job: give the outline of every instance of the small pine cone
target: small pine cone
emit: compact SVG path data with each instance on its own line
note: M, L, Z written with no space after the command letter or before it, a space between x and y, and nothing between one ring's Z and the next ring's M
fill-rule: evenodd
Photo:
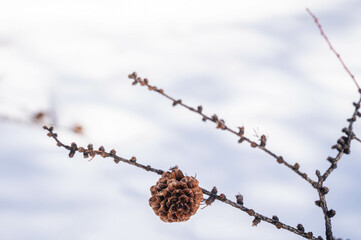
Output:
M156 185L152 186L150 189L152 197L149 200L149 204L157 216L159 216L162 221L167 222L180 222L189 220L191 216L195 214L198 209L203 198L202 189L198 185L198 181L194 177L184 176L181 170L176 168L171 171L173 172L164 172Z

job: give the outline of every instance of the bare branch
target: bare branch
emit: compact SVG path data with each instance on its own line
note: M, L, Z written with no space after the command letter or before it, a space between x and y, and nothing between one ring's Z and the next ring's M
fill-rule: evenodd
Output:
M306 10L311 16L314 20L321 34L326 41L331 50L336 56L346 71L352 79L358 89L358 90L361 94L361 89L355 78L355 77L350 71L342 59L339 53L337 52L336 51L329 40L327 36L324 32L320 23L319 22L318 18L309 10L311 9L306 8Z
M203 113L203 107L199 105L196 109L187 105L180 99L177 100L165 93L163 89L160 89L155 86L149 84L149 80L146 78L143 79L137 76L138 75L134 72L127 77L134 80L132 84L134 85L139 84L148 88L148 90L156 92L165 97L173 102L173 106L179 105L191 111L200 115L203 121L210 121L216 124L216 128L222 130L229 132L235 135L239 138L238 143L241 143L245 141L249 143L252 148L257 148L262 150L277 160L278 163L284 165L300 176L308 182L314 187L316 187L317 183L307 176L307 174L299 170L300 164L296 163L292 165L286 161L283 157L278 155L274 153L270 150L265 147L267 139L263 134L260 138L260 143L258 144L245 136L244 135L244 127L238 127L239 131L234 130L227 126L224 120L219 118L216 114L209 116Z
M53 132L54 128L52 127L43 126L44 129L48 131L47 135L55 140L57 144L57 146L62 147L70 151L68 156L71 158L78 152L83 154L84 158L93 157L89 160L91 160L98 155L104 158L113 158L115 163L123 162L142 169L148 171L153 172L160 175L164 172L163 170L154 168L149 165L144 165L139 163L135 157L128 159L116 155L116 151L114 149L109 152L105 151L104 147L100 146L99 150L94 150L92 144L89 144L87 148L79 147L73 142L70 146L62 143L58 138L57 133ZM239 201L239 197L237 197L237 203L230 200L226 198L224 194L217 195L217 192L211 191L201 188L203 193L214 199L222 202L240 210L257 219L257 224L255 224L255 220L253 220L253 224L257 225L261 221L267 222L275 226L279 229L284 229L291 232L308 239L316 240L319 239L314 237L312 232L306 232L302 229L295 228L288 225L279 221L278 217L274 217L270 218L263 215L250 208L245 207L243 204L243 196L241 201Z

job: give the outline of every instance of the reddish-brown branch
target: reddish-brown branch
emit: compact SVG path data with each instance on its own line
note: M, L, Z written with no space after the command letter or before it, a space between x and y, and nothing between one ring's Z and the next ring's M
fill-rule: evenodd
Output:
M314 20L323 38L324 38L328 45L330 49L336 56L346 71L352 79L355 84L360 92L361 92L361 89L355 78L355 77L350 71L344 62L340 55L334 48L329 40L327 36L324 32L322 27L318 20L318 18L307 8L306 10L311 16Z
M163 89L160 89L155 86L149 84L149 80L145 78L143 79L137 76L138 75L134 72L127 77L134 80L133 85L139 84L146 87L150 90L158 93L173 102L173 106L179 105L191 111L200 115L203 121L210 121L216 124L216 128L229 132L235 135L239 138L238 143L245 142L243 141L250 143L251 147L260 149L277 160L278 163L284 165L300 176L308 182L314 187L316 188L317 183L307 176L307 174L299 170L300 165L297 162L293 165L289 163L280 156L274 153L270 150L266 148L266 137L263 135L260 139L260 143L258 144L248 138L244 135L244 127L239 127L239 131L234 130L227 126L224 120L219 118L215 113L212 117L207 115L202 112L203 110L202 106L198 106L197 109L191 107L184 103L183 103L181 99L177 100L165 93Z
M105 151L104 147L100 147L99 150L94 150L92 144L89 144L87 149L82 147L78 147L77 144L73 143L69 146L62 143L58 138L57 133L53 132L54 128L52 127L43 126L44 129L48 131L47 135L55 140L57 144L57 146L62 147L70 151L69 157L73 157L76 151L77 152L83 153L85 159L89 156L94 157L98 155L104 158L112 158L116 164L121 161L123 162L142 169L148 171L153 172L160 175L164 172L163 170L154 168L149 165L144 165L139 163L135 157L128 159L116 155L116 151L114 149L109 152ZM291 232L308 239L316 240L319 239L314 237L312 232L306 232L290 226L284 223L279 221L277 217L270 218L263 215L257 212L250 208L245 207L243 204L239 204L230 200L226 198L224 194L217 195L217 194L203 188L201 188L203 193L226 204L227 204L244 212L253 217L259 221L267 222L275 226L279 229L284 229Z

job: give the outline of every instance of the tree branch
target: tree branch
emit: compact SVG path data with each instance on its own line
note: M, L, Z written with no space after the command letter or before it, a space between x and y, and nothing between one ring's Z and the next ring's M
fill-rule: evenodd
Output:
M47 135L55 140L57 144L57 146L62 147L70 151L69 156L71 159L75 154L77 152L83 153L83 157L86 158L91 157L90 162L95 156L99 155L104 158L113 158L115 163L123 162L142 169L148 171L153 172L160 175L164 172L163 170L154 168L149 165L145 165L138 163L136 158L127 159L116 155L116 151L114 149L107 153L102 145L98 150L94 150L92 144L89 144L87 148L79 147L73 142L70 146L62 143L58 138L57 133L53 132L54 128L52 127L43 126L44 129L48 131ZM267 222L275 226L279 229L284 229L305 238L315 240L322 239L321 237L315 238L312 232L305 232L303 228L295 228L288 225L279 221L278 217L274 216L271 218L265 216L257 212L250 208L248 208L243 205L243 201L238 203L232 201L226 198L224 194L217 195L213 190L211 191L201 188L203 193L211 198L218 200L242 211L253 217L254 217L253 224L255 226L261 221ZM257 218L257 222L255 221ZM301 224L298 225L302 226Z
M238 143L241 143L245 141L249 143L252 148L257 148L262 150L269 155L276 159L278 163L284 165L300 176L308 182L316 189L317 183L307 176L307 174L299 170L300 166L297 162L293 166L285 160L282 156L279 156L270 150L265 147L266 145L267 139L264 134L260 138L260 143L258 144L245 136L244 135L244 127L238 127L239 131L234 130L227 126L224 120L219 118L216 114L209 116L203 113L203 107L199 105L196 109L187 105L183 103L181 99L177 100L165 93L163 89L159 89L155 86L149 84L149 80L146 78L143 79L137 76L137 73L133 73L128 75L129 78L134 80L132 84L135 85L139 83L142 86L148 87L148 90L156 92L173 102L173 106L179 105L191 111L200 115L203 121L210 121L216 124L216 128L226 131L235 135L239 138Z
M327 36L324 32L321 25L318 20L316 16L309 10L311 9L306 8L306 10L311 16L314 20L322 36L326 41L330 49L336 56L346 71L352 79L358 89L358 90L361 94L361 89L355 78L355 77L350 71L342 59L339 53L337 52L336 51L329 40Z

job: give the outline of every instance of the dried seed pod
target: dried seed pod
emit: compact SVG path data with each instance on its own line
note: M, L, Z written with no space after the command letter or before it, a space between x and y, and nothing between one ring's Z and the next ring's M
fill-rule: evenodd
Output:
M149 204L157 216L159 216L162 221L167 222L176 222L187 221L191 216L195 214L199 207L203 197L202 189L198 185L198 181L194 177L184 176L181 170L177 168L169 172L164 172L156 184L150 188L152 197L149 200Z

